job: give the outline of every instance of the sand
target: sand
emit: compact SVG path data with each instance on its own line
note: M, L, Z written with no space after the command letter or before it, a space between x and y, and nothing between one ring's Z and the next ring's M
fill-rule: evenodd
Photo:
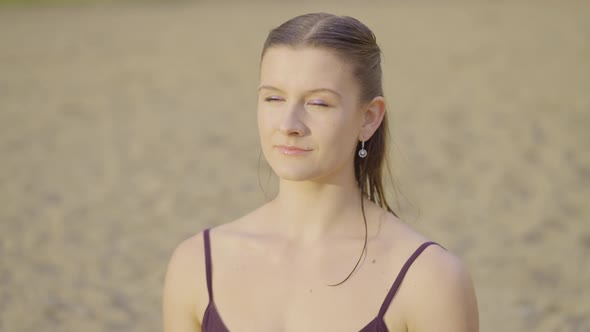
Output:
M167 262L176 244L200 230L232 220L266 201L257 178L266 179L266 168L259 169L255 109L259 51L267 32L286 19L305 12L321 10L356 16L374 29L384 52L385 87L394 142L392 165L402 191L416 208L401 202L406 221L462 258L472 272L479 301L482 331L590 331L590 54L590 5L586 2L372 2L328 2L319 4L272 1L248 4L186 2L0 8L0 331L161 331L161 290Z

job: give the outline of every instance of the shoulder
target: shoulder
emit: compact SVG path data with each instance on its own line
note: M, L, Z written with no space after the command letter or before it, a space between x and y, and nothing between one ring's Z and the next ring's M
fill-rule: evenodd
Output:
M469 273L467 268L461 259L437 244L432 244L423 251L417 260L413 267L413 280L421 283L421 286L439 287L440 286L451 286L455 284L469 281Z
M166 273L163 292L163 311L165 331L170 330L187 330L186 327L195 328L199 325L201 314L207 304L206 274L204 252L203 232L200 232L184 240L176 246L169 260ZM185 328L178 328L180 323Z
M467 266L462 260L451 252L443 248L444 244L439 245L435 244L428 245L415 259L404 278L396 297L401 305L399 309L403 310L407 328L409 332L433 331L477 332L479 323L477 303L472 279ZM400 268L422 244L433 241L417 231L409 225L390 215L389 220L384 227L386 238L391 245L390 250L398 253L394 256L395 266Z
M180 242L174 249L168 264L167 275L172 274L177 277L191 277L187 275L193 273L205 270L204 265L205 258L204 257L204 247L203 232L200 232Z
M174 273L178 274L178 277L185 277L190 273L194 273L200 271L204 271L204 249L203 232L200 232L180 242L174 249L168 264L167 274Z
M407 324L409 332L430 331L435 330L439 331L472 332L478 331L478 314L477 303L472 278L465 264L456 256L438 245L430 245L422 253L413 265L404 281L406 290L411 296L406 297L407 309Z

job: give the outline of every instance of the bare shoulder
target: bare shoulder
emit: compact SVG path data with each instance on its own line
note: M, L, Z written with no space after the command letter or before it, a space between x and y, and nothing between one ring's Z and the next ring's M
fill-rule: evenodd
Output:
M407 310L406 312L408 332L430 331L477 332L479 328L478 307L473 282L469 270L462 260L439 245L430 245L421 253L412 266L404 280L403 295Z
M400 306L398 309L403 310L408 332L435 331L448 332L477 332L479 323L477 303L473 282L468 268L461 259L443 247L444 243L428 245L417 257L410 267L396 296L396 300ZM383 223L384 237L388 242L397 243L388 249L395 253L396 266L400 266L423 244L427 242L438 242L423 235L407 224L391 215L388 222Z
M168 263L164 285L163 294L163 315L164 331L200 331L200 322L201 314L207 304L207 298L203 296L203 292L206 296L206 280L203 237L202 231L184 240L176 246Z
M430 245L420 256L416 263L412 268L412 278L416 283L420 283L422 287L427 287L432 290L442 288L449 289L449 287L453 287L465 285L471 282L471 278L468 270L462 260L439 245Z

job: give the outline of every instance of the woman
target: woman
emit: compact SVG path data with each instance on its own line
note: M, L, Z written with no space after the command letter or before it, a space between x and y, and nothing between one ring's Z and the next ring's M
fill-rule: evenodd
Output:
M270 202L237 220L200 233L186 240L177 247L169 264L164 289L163 311L165 332L276 331L428 331L469 332L478 331L478 311L472 280L460 260L401 222L386 202L381 176L387 145L386 104L382 93L380 51L373 34L365 25L353 18L318 13L295 17L270 32L262 52L258 106L258 125L262 150L267 161L280 179L278 195Z

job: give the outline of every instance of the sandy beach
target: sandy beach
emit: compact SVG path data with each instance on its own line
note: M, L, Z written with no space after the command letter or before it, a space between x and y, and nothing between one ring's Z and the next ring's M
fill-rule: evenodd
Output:
M285 1L262 1L249 4L189 2L0 7L0 331L161 331L161 289L168 260L176 244L205 228L232 220L266 202L258 181L265 183L269 170L260 164L256 123L256 91L260 48L269 30L292 16L313 11L326 11L357 17L373 29L383 50L385 85L393 139L392 168L405 199L400 199L402 218L464 260L473 275L479 303L481 331L590 332L590 12L589 2L373 2L369 6L359 1L297 4ZM264 187L272 195L273 179Z

